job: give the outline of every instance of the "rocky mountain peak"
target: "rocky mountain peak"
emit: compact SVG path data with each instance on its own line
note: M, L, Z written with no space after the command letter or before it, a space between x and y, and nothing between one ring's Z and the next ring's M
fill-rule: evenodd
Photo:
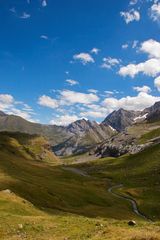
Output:
M95 122L93 122L89 120L83 119L79 119L81 120L78 120L68 125L67 130L72 133L77 134L82 133L88 130L93 127L99 125Z
M101 123L105 125L110 125L110 126L118 131L122 131L127 127L133 124L134 122L135 116L136 118L139 114L139 112L137 111L129 111L122 108L118 109L120 110L114 111L105 118L105 120Z

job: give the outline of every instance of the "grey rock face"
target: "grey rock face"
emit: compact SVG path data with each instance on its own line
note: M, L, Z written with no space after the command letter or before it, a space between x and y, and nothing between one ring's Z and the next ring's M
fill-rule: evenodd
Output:
M150 122L159 121L160 119L160 102L156 102L154 105L149 108L148 108L143 111L148 113L147 117L147 121Z
M120 133L115 136L114 136L100 144L95 148L94 154L102 158L107 157L118 157L128 153L131 154L135 154L147 148L152 145L159 143L160 143L160 138L153 139L145 144L137 144L137 139L131 135L128 134L124 132L122 133Z
M109 125L115 129L120 132L125 130L126 127L130 126L134 123L134 119L140 114L139 110L138 112L134 111L129 111L122 109L117 110L119 111L115 111L108 115L104 121L101 123L104 125Z
M58 155L64 155L79 154L87 151L94 145L111 137L111 136L116 133L108 126L99 125L98 123L89 121L84 119L75 122L71 124L67 127L67 131L68 131L73 134L70 138L63 142L53 147L53 151Z

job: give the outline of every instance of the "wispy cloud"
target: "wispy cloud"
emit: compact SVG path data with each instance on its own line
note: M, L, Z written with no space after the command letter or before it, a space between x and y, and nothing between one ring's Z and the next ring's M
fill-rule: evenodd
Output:
M42 7L46 7L47 5L47 0L42 0Z
M16 101L12 95L8 94L0 94L0 107L1 111L3 111L8 114L11 114L23 117L24 118L27 120L32 121L36 121L33 118L33 117L35 114L32 108L26 104L22 102L18 101Z
M138 0L130 0L130 4L129 2L130 5L134 5L138 3Z
M96 94L98 93L98 90L94 89L88 89L88 92Z
M116 58L106 57L108 58L103 58L103 62L101 66L103 68L110 69L115 66L119 64L120 64L121 60Z
M78 81L71 79L67 79L66 82L71 86L78 85L80 83Z
M97 55L100 51L100 49L96 48L94 48L91 50L91 54L92 53Z
M64 115L58 116L55 118L53 119L55 120L51 120L50 123L51 124L62 126L66 126L73 122L77 121L79 118L77 115L72 115L66 114Z
M40 38L46 40L48 40L49 39L47 35L41 35Z
M133 49L137 47L139 41L138 40L134 40L132 44L132 47Z
M140 19L140 14L137 10L133 9L131 9L131 10L127 12L122 12L124 11L120 12L121 17L123 17L126 23L126 24L130 24L128 23L135 21L139 21Z
M16 12L16 11L15 7L13 7L9 9L9 11L15 14Z
M122 45L122 49L127 49L129 46L127 43Z
M151 6L150 11L150 16L153 21L160 21L160 3L158 2L156 2Z
M129 41L126 43L122 45L122 49L126 49L130 47L134 49L135 48L136 48L139 42L138 40L133 40L135 41Z
M27 19L31 17L31 15L25 12L23 12L23 13L19 18L23 19Z

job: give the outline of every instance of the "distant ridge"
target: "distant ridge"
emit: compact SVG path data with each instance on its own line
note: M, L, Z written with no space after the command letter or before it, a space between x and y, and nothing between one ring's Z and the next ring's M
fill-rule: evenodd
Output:
M0 131L18 132L30 134L36 134L41 135L48 138L49 142L53 147L53 149L57 155L63 155L72 154L85 151L92 145L100 142L110 137L114 132L109 126L102 126L95 122L92 122L88 120L82 119L70 124L66 127L62 126L50 125L45 125L37 123L33 123L26 120L18 116L10 115L4 114L6 113L1 112L0 117Z
M160 102L157 102L152 106L141 111L131 111L123 109L122 108L118 110L113 112L107 116L101 124L96 123L98 122L82 119L78 120L72 123L67 126L45 125L37 123L33 123L26 120L18 116L8 115L0 111L0 131L18 132L30 134L36 134L41 135L47 138L52 146L53 150L56 154L61 156L82 153L87 151L94 146L108 139L113 136L118 132L123 132L127 128L138 122L147 122L160 121Z

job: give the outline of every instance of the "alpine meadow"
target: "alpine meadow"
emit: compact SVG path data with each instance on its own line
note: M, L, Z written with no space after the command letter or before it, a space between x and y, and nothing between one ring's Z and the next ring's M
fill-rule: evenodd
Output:
M160 35L160 0L67 0L1 0L0 5L1 27L0 42L0 172L0 240L136 240L160 240Z

